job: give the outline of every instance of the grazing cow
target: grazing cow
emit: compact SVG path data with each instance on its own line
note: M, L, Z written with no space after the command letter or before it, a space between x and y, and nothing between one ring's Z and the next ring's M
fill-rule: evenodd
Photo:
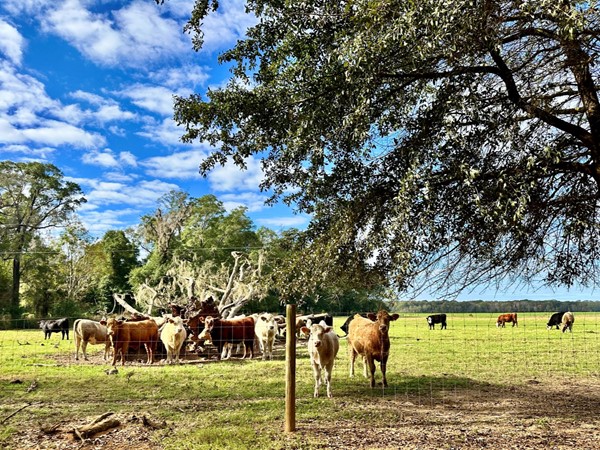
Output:
M547 329L549 330L553 328L554 326L558 330L562 322L562 318L563 316L566 312L562 311L562 312L553 313L550 318L547 324Z
M187 332L183 325L183 319L177 315L176 317L168 318L161 331L160 338L166 350L167 354L166 362L169 364L176 362L178 364L179 360L180 351L187 337Z
M68 318L60 318L62 319L50 320L40 320L39 327L43 330L44 334L44 339L50 339L53 332L60 332L62 337L60 340L69 339L69 322Z
M309 339L307 345L315 382L314 391L314 397L319 397L319 389L323 381L326 385L327 395L330 399L332 397L331 386L331 381L334 362L339 349L339 340L332 327L322 321L318 324L313 324L309 327L303 327L303 333L309 335Z
M107 322L107 333L112 343L114 353L112 365L116 365L119 352L121 353L121 361L124 366L127 352L130 346L139 348L144 345L147 355L147 364L152 364L155 350L159 338L158 327L155 321L151 320L146 320L134 322L127 322L110 318Z
M229 319L222 319L209 316L200 320L204 323L204 332L210 335L212 342L218 349L217 356L220 360L223 349L227 343L235 344L242 343L246 346L242 359L244 359L249 351L251 359L253 356L253 350L255 335L255 322L253 317L248 317Z
M260 349L262 353L262 359L265 360L267 359L272 360L273 346L276 334L278 330L278 325L273 314L265 313L258 316L255 323L255 333L258 339Z
M503 328L505 327L505 323L509 323L512 322L512 326L518 326L517 315L517 313L509 313L505 314L502 314L498 316L497 323L496 322L497 327L501 327Z
M352 315L348 317L344 323L340 328L344 331L346 337L348 334L349 326L350 322L354 319L354 315ZM360 314L361 317L366 318L367 316L367 314Z
M427 322L429 325L429 329L435 329L435 324L439 323L440 325L441 323L441 328L439 329L443 329L447 328L446 318L446 314L434 314L436 315L431 315L426 318Z
M367 318L363 318L357 313L349 325L348 342L350 354L350 377L354 377L354 364L357 355L362 355L364 364L364 374L367 378L367 366L369 367L370 373L370 384L372 388L375 386L375 361L379 361L383 379L383 386L387 387L386 372L386 366L389 354L390 342L388 333L390 322L398 319L399 315L395 314L390 315L387 311L381 310L377 314L369 313Z
M568 328L571 333L574 321L574 317L573 313L569 311L570 312L565 312L562 317L562 332L564 333Z
M86 350L88 343L93 345L98 344L105 344L105 349L103 359L106 360L110 350L111 342L107 334L106 321L103 320L99 322L85 319L77 319L74 323L73 332L76 349L76 360L79 360L79 351L81 346L84 360L88 360Z

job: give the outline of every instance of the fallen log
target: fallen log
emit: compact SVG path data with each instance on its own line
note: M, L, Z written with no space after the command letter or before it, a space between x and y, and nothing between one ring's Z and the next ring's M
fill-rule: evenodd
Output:
M87 438L94 435L108 430L114 428L118 427L122 424L118 419L110 417L115 413L110 412L102 415L92 421L88 424L72 430L72 433L79 437L82 441Z

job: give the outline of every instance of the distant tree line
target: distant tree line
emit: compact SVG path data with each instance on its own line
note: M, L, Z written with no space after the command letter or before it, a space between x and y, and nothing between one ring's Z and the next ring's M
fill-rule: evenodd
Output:
M589 300L568 301L550 300L535 300L485 301L481 300L473 301L432 301L424 300L422 301L399 301L394 304L394 310L398 312L425 313L492 313L515 312L544 312L565 311L569 310L575 312L595 312L600 311L600 302Z

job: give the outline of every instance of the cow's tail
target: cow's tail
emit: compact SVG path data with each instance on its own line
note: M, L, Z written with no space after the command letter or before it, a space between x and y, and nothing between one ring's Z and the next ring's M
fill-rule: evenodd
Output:
M82 319L77 319L74 321L73 330L73 336L74 338L78 336L77 328L79 323Z

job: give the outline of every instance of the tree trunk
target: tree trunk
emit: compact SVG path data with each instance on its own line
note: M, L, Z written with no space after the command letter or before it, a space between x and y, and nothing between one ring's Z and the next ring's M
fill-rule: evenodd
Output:
M20 315L20 261L21 255L17 254L13 259L12 278L11 306L10 314L12 319L18 319Z

